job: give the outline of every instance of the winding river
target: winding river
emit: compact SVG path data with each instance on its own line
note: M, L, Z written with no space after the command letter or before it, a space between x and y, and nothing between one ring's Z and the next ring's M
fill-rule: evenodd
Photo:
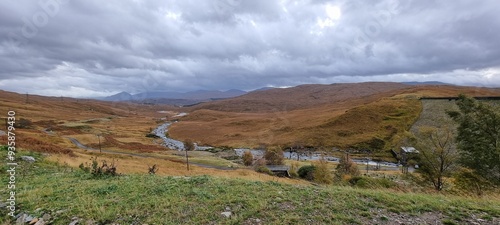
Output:
M161 125L154 130L153 131L154 134L162 139L163 141L162 145L166 147L174 150L178 150L180 151L185 150L184 143L178 140L173 139L166 137L165 133L166 134L168 130L168 127L172 125L172 123L168 122L166 123Z

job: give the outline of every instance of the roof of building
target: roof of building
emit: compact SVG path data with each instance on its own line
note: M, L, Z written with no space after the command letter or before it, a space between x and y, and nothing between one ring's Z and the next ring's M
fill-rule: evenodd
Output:
M267 165L266 167L270 170L274 172L275 171L288 171L290 167L285 165Z
M419 153L419 151L413 147L401 147L402 151L406 153Z

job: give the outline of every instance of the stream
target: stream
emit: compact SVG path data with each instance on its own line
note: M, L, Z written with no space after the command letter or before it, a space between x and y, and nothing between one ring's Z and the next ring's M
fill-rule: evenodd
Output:
M258 158L263 157L265 151L264 150L252 149L238 148L240 149L234 149L237 155L241 157L245 151L249 151L255 156L260 157ZM368 160L368 164L368 165L373 166L378 166L391 167L398 168L400 164L390 162L378 161ZM312 153L308 154L300 154L299 156L299 160L304 161L309 161L320 160L321 158L321 154L317 153ZM285 153L284 151L284 157L287 159L297 160L297 153L293 152L286 151ZM366 165L367 164L367 160L365 159L350 159L354 162L358 164L362 164ZM328 156L323 157L328 161L335 162L339 162L340 158Z
M162 145L166 147L174 150L178 150L180 151L185 150L184 143L180 141L169 138L168 139L165 135L168 130L168 127L172 125L172 123L168 122L166 123L161 125L151 132L162 139L163 141Z
M173 139L166 137L165 135L168 131L168 127L172 125L171 121L161 125L155 129L152 133L161 138L163 141L162 145L168 148L181 151L185 150L183 142ZM376 161L364 159L352 159L352 161L358 164L367 164L371 166L382 166L387 167L398 168L400 165L396 163L380 161ZM237 153L235 154L241 157L245 151L250 151L254 157L260 158L263 157L265 151L256 149L237 148L233 150ZM321 154L317 153L311 153L307 154L299 154L299 160L306 161L312 161L321 159ZM297 152L292 152L286 151L283 156L288 159L297 159ZM327 156L323 157L328 161L334 162L338 162L341 160L336 157ZM213 147L207 146L197 146L195 143L195 150L204 151Z

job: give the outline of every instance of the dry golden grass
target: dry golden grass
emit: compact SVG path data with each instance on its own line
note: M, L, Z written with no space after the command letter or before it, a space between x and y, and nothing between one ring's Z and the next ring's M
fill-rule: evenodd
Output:
M111 162L115 160L117 167L117 171L122 174L144 174L148 172L148 166L158 165L159 169L156 175L181 176L186 176L209 175L217 177L230 178L237 178L256 181L274 181L291 184L309 185L309 183L302 180L289 179L285 178L280 178L256 172L249 169L223 170L200 167L195 165L190 165L190 171L187 171L185 163L174 162L169 160L148 158L142 158L130 156L125 156L121 155L92 153L81 151L76 151L75 153L76 157L71 157L64 155L51 155L48 160L62 164L66 164L74 168L78 168L81 163L89 163L91 158L97 156L99 161L104 160Z
M374 136L392 143L392 138L399 132L406 130L418 117L421 107L419 101L414 99L383 99L364 105L358 105L354 103L350 106L329 105L315 108L281 112L267 113L236 113L207 110L196 111L186 117L179 123L173 125L169 132L171 137L182 140L188 137L199 143L217 146L250 147L256 147L261 144L272 145L291 145L295 142L313 146L322 146L351 147L359 143L369 142Z
M183 140L188 138L203 144L218 146L247 147L257 147L263 144L268 145L280 145L285 146L297 143L314 146L324 146L366 148L373 150L382 149L388 149L397 145L411 125L418 117L422 106L418 98L424 96L440 97L445 96L456 96L461 93L476 96L500 96L500 90L496 89L447 86L409 86L397 84L377 83L361 84L327 85L308 85L287 89L278 89L255 93L249 95L227 100L198 105L191 114L183 118L181 122L173 125L169 133L171 137Z
M307 85L285 90L279 89L252 94L244 97L204 104L191 108L182 108L191 112L188 116L179 118L182 122L174 124L169 132L171 137L181 140L191 139L199 143L217 146L248 147L256 147L261 144L276 145L288 145L298 142L305 145L349 147L350 146L362 146L375 138L383 140L386 147L396 143L402 132L417 118L420 107L416 98L422 96L455 96L461 93L477 96L500 96L500 90L492 89L444 86L409 86L386 83L369 83L367 84L321 85ZM180 111L176 107L104 102L100 101L26 95L0 91L0 118L6 118L8 110L15 110L17 119L23 118L31 120L35 126L30 129L17 129L18 143L23 148L35 151L55 152L70 149L79 156L74 158L64 155L53 155L54 160L62 160L73 166L77 166L90 158L90 154L77 148L66 137L75 137L85 145L98 146L97 134L102 134L101 142L106 149L124 152L148 152L148 154L169 154L152 139L144 136L163 122L161 118L171 118ZM120 160L122 173L141 173L147 171L147 164L160 164L160 174L169 175L181 175L212 174L218 176L241 177L245 179L270 180L277 179L247 170L223 171L196 167L189 173L184 170L184 164L173 161L180 160L182 156L172 156L172 160L158 160L146 158L124 157ZM211 156L197 155L197 159L214 160ZM51 128L51 135L42 131L47 128ZM5 135L0 140L5 143Z

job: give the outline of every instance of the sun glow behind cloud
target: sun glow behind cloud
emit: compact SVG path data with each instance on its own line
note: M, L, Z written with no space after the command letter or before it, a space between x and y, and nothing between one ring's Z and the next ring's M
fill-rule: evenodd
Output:
M318 21L317 23L320 28L331 27L335 25L337 21L341 18L342 15L340 7L337 6L327 5L325 7L326 18L322 19L318 19Z

